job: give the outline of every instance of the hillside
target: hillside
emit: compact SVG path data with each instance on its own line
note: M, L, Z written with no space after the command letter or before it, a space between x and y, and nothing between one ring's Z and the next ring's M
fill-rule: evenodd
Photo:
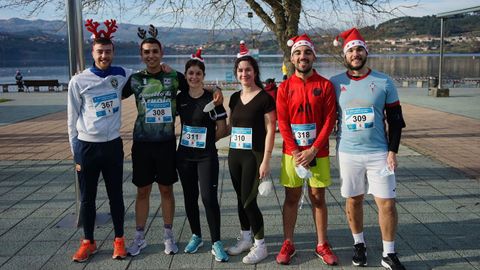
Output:
M58 20L54 21L36 20L8 19L10 20L0 20L0 66L31 65L35 63L43 65L56 65L67 62L66 23ZM360 30L369 43L371 53L437 52L439 44L438 40L430 39L426 45L418 42L405 42L401 45L385 45L384 39L397 39L412 40L416 37L429 36L439 39L440 20L434 16L426 16L424 17L403 17L390 20L376 26L365 27ZM228 54L232 55L237 52L240 39L250 40L249 33L243 29L223 30L214 30L159 27L159 38L165 46L165 54L191 54L198 46L202 45L207 48L205 54ZM445 27L446 36L462 36L469 37L472 41L463 41L452 45L451 41L446 42L446 52L465 52L476 53L480 52L480 13L447 20ZM115 35L117 55L137 54L139 41L136 35L138 25L128 24L121 24ZM337 33L341 31L333 29L312 29L309 33L316 33L321 36L313 35L317 49L321 53L338 54L338 49L332 47L333 36L325 33ZM276 54L281 53L271 33L262 33L257 39L257 47L261 48L261 54ZM84 30L84 39L88 41L89 33ZM85 49L87 56L90 50L88 44ZM418 51L419 46L423 49Z

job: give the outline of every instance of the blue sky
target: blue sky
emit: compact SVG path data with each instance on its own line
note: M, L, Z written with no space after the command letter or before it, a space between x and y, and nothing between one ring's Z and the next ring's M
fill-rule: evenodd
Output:
M480 5L478 0L390 0L390 5L395 6L402 5L406 6L411 5L418 5L414 8L406 9L400 9L396 16L402 16L406 15L420 17L418 16L433 15L443 12L467 8ZM109 10L103 10L98 14L84 14L82 18L93 18L96 20L103 20L109 18L116 18L119 23L129 23L145 25L151 23L160 26L173 26L171 17L167 15L159 16L154 19L148 14L143 13L140 17L137 11L132 9L126 10L113 9ZM46 5L42 12L29 17L28 14L28 8L0 8L0 19L8 19L14 17L25 19L41 19L48 20L59 19L64 20L64 11L55 10L55 7ZM328 15L322 14L322 21L314 22L313 25L322 26L322 23L327 22L327 27L342 27L342 25L332 25L332 21L341 21L344 17L343 23L351 24L351 22L357 22L357 24L362 24L359 19L348 13L342 14ZM208 23L203 24L196 21L185 19L181 26L186 27L193 27L210 28ZM385 16L378 18L372 18L368 17L363 19L363 24L371 25L380 23L391 18ZM239 12L241 14L245 13L245 19L241 26L246 28L250 28L250 21L246 18L246 14L249 10L246 4ZM253 17L253 28L258 28L259 25L263 25L258 18ZM133 0L121 0L127 3ZM310 8L305 3L303 8ZM6 2L0 0L0 5ZM233 29L239 25L232 25ZM360 27L365 25L356 25Z

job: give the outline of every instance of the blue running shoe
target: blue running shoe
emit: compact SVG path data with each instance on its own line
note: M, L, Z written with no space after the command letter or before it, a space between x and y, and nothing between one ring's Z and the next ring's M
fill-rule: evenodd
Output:
M229 256L227 254L224 249L223 243L220 241L216 241L212 246L212 253L215 257L215 260L219 262L226 262L229 260Z
M203 243L202 238L194 234L193 234L189 242L185 248L184 251L186 253L195 253L197 252L199 248L203 246Z

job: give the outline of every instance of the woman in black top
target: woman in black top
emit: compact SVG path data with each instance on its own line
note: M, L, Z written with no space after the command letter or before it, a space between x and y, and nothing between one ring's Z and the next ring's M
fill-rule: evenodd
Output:
M244 257L242 261L247 264L255 264L266 258L268 254L264 240L264 226L263 217L256 200L260 181L268 175L270 170L270 160L274 143L276 114L275 109L275 103L272 97L264 91L263 85L260 80L259 68L255 59L247 55L236 59L234 72L242 86L242 90L232 94L229 105L231 112L229 123L231 130L230 148L228 158L229 168L234 188L237 194L238 211L241 227L241 234L235 246L230 247L227 251L230 255L237 255L245 251L250 250L249 254ZM251 229L255 242L252 249Z
M188 60L185 66L185 76L189 85L189 91L183 91L177 97L177 110L180 116L182 131L177 153L177 168L183 188L186 212L192 233L191 239L185 249L185 253L194 253L203 245L200 222L198 201L199 193L199 184L202 201L204 205L211 236L212 246L212 253L217 261L228 261L228 257L220 240L220 211L217 196L219 165L217 151L215 144L217 140L223 137L226 132L226 113L223 105L217 106L212 110L204 112L205 106L213 100L213 94L203 89L203 82L205 74L205 66L201 57Z

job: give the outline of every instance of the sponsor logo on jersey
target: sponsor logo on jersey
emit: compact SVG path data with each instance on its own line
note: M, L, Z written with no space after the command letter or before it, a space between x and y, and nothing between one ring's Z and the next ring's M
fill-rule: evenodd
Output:
M170 87L172 84L172 79L170 78L163 78L163 85L166 87Z
M111 83L112 87L116 89L118 86L118 80L116 78L112 78L111 81Z

